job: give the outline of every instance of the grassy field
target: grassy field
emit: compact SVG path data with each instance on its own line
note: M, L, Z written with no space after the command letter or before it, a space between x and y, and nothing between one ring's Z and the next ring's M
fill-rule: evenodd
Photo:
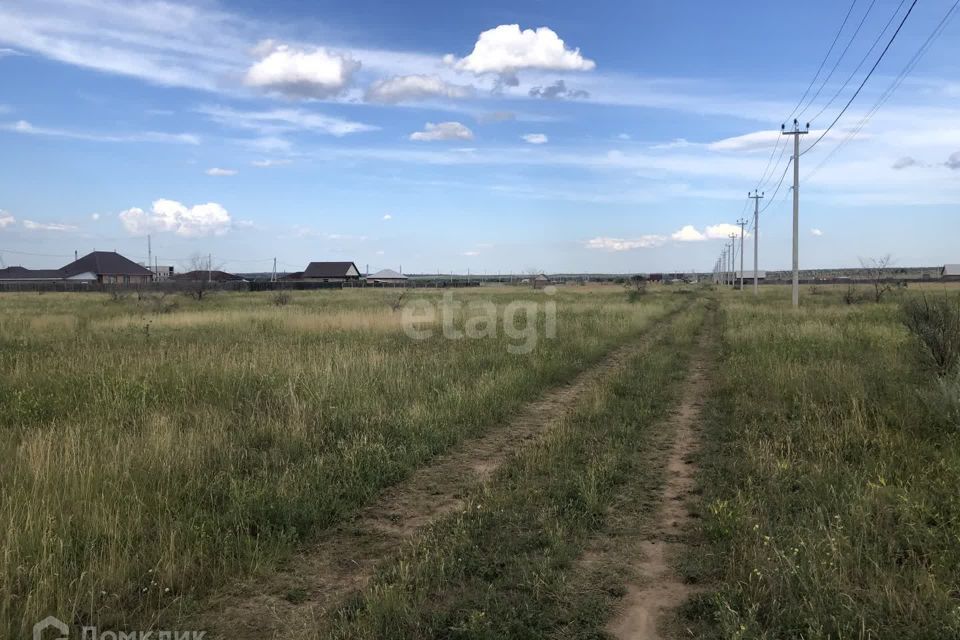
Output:
M199 302L180 297L159 302L92 294L0 294L0 514L0 636L18 637L52 611L74 623L133 630L177 618L212 590L236 577L269 567L318 530L335 523L439 453L494 424L547 387L569 378L614 346L635 337L679 303L678 296L651 295L641 304L629 304L622 288L571 288L551 298L558 304L557 340L540 339L531 353L518 356L507 351L515 341L505 334L482 340L410 339L401 329L401 313L390 308L398 294L390 291L326 291L295 294L289 304L277 306L271 294L221 294ZM463 301L491 300L501 307L515 299L545 301L544 293L505 288L456 292ZM536 320L542 336L545 313Z
M667 637L744 638L958 638L960 625L960 371L930 356L906 325L906 302L960 294L937 287L892 291L877 305L865 289L851 300L845 286L805 288L800 312L791 311L787 287L764 286L760 296L712 288L653 287L643 295L612 287L564 287L555 295L508 287L461 291L453 328L471 329L470 313L489 301L502 313L513 302L535 302L531 334L448 340L436 319L432 337L416 341L405 332L395 290L298 292L285 302L268 293L146 300L91 294L0 294L0 637L26 637L33 623L49 614L103 629L173 628L218 612L208 605L233 584L277 574L339 524L349 533L351 518L458 445L501 427L536 399L630 343L633 356L579 388L567 411L509 451L487 479L450 483L458 509L444 512L405 538L317 622L283 638L603 638L630 584L634 586L637 546L649 541L669 473L663 462L674 440L670 419L688 379L693 354L708 362L697 416L699 487L691 499L698 525L675 536L682 554L670 560L676 577L701 585L700 593L661 622ZM280 594L292 607L312 597L308 585ZM949 343L945 327L927 327L926 340ZM557 303L556 339L545 339L552 321L547 303ZM437 305L441 293L415 294ZM530 353L515 353L534 334Z
M703 467L705 548L690 549L685 567L696 579L715 583L716 589L688 607L686 612L705 638L960 638L960 424L943 399L946 390L926 364L922 350L902 324L901 302L920 293L910 291L888 296L883 303L845 304L845 288L828 287L806 292L800 313L787 307L788 289L767 288L758 302L750 293L724 295L721 316L723 360L715 381ZM927 296L955 296L957 292L930 287Z

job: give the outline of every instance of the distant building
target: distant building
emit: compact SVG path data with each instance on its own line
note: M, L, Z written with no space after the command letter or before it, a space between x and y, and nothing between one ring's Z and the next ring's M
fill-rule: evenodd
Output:
M366 277L367 282L370 282L384 284L402 284L407 283L408 277L390 269L384 269Z
M543 289L551 284L551 280L547 276L543 274L538 274L533 280L533 289Z
M165 265L157 265L148 267L154 274L154 279L160 281L166 280L174 276L174 272L175 270L173 266Z
M748 281L752 282L754 278L754 270L744 270L742 273L744 281ZM762 270L757 270L756 275L757 275L757 279L762 281L766 279L766 271ZM741 272L737 271L736 277L739 282L741 276Z
M360 277L360 273L356 266L353 262L311 262L304 271L300 279L305 281L326 282L338 282L359 281Z
M941 279L953 281L960 281L960 264L945 264L941 271Z
M242 282L246 281L243 277L219 270L203 270L201 269L173 275L171 279L178 282Z
M153 272L115 252L94 251L59 269L53 270L33 270L17 267L0 270L0 282L55 282L59 281L135 285L152 282L154 276Z

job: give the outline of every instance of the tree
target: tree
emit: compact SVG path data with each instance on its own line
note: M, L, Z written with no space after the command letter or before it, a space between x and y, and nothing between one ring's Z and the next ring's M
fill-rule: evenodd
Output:
M222 265L213 263L210 255L205 256L195 252L187 261L184 267L188 273L192 273L196 276L187 283L187 291L189 295L199 301L203 300L205 295L212 289L212 272L220 269Z
M860 259L861 265L866 272L868 278L874 288L875 302L880 303L884 295L893 289L895 285L892 279L886 271L892 266L892 258L890 253L880 258Z

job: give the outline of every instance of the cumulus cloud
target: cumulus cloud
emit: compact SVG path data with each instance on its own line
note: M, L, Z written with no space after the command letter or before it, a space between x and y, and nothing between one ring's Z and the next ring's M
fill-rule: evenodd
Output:
M231 176L238 174L237 170L214 167L213 168L207 169L205 173L210 176L216 176L220 177Z
M457 85L446 82L436 75L407 75L393 77L375 82L366 90L365 99L369 102L375 102L389 104L433 98L446 98L457 99L469 97L475 92L472 86Z
M686 225L671 235L671 239L677 242L697 242L716 239L728 240L731 233L739 237L741 230L740 226L727 223L720 224L707 226L702 232L692 225ZM750 233L745 233L745 237L749 237Z
M464 125L458 122L453 122L431 123L427 122L425 126L425 130L412 133L409 137L410 140L417 141L434 141L457 140L472 140L474 136L472 131Z
M569 49L554 31L547 27L521 30L517 24L499 26L481 33L471 53L458 61L450 54L444 60L459 70L481 73L511 74L524 69L535 69L561 71L587 71L596 68L594 62L582 56L579 49Z
M694 242L707 240L707 236L699 231L692 225L686 225L679 230L673 233L671 237L674 241L683 242Z
M15 223L16 221L15 217L8 212L0 209L0 229L4 228Z
M564 80L560 79L550 85L533 87L529 91L530 97L549 99L568 99L589 98L590 94L586 90L572 89L567 88Z
M522 136L522 139L531 144L539 145L547 143L549 140L547 134L537 133L530 133Z
M917 165L918 161L911 157L905 156L895 161L891 167L895 170L899 170Z
M360 63L348 55L334 52L321 47L313 49L297 49L286 45L276 44L268 40L255 47L254 53L263 57L251 66L245 75L244 82L249 86L276 93L292 98L327 98L341 93L349 85L353 74L361 67Z
M133 235L144 235L151 232L171 232L184 237L201 237L211 235L223 235L230 230L232 223L230 215L222 205L215 203L200 204L189 207L179 202L166 199L158 199L152 203L150 212L134 207L120 213L119 217L125 229Z
M960 151L952 153L944 165L953 170L960 170Z
M388 221L392 219L392 215L390 214L385 214L382 219L385 221Z
M812 228L810 231L811 235L818 237L822 236L823 235L823 231L817 228Z
M77 230L77 226L57 223L42 223L29 220L23 220L22 224L25 229L32 231L43 231L64 232Z
M638 249L653 248L661 246L666 242L666 238L659 235L644 235L637 238L629 239L602 237L598 237L588 240L585 244L585 248L593 250L601 250L611 252L618 252Z

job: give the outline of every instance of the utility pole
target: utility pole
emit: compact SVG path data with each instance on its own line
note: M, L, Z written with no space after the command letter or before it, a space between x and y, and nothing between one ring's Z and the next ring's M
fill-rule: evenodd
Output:
M736 233L731 233L728 237L730 238L731 252L730 270L731 274L731 286L736 289Z
M276 265L277 261L276 257L274 257L273 262L273 267L271 279L271 283L276 281Z
M743 291L744 287L744 273L743 269L744 259L744 228L747 221L741 218L738 222L740 229L740 291Z
M754 225L754 279L753 287L754 295L758 295L758 240L759 232L758 228L759 206L759 200L763 198L765 192L760 192L754 191L753 195L748 194L748 197L755 200Z
M793 269L792 282L792 304L795 309L799 307L799 188L799 144L800 136L809 133L809 123L807 123L805 131L800 129L798 121L794 118L792 131L785 131L785 125L781 126L781 135L792 135L794 139L793 172L794 176L793 197L793 246L792 265Z
M152 255L151 237L148 233L147 240L148 238L148 252L147 269L151 269L153 264Z
M212 254L208 254L208 283L213 281L212 280Z

